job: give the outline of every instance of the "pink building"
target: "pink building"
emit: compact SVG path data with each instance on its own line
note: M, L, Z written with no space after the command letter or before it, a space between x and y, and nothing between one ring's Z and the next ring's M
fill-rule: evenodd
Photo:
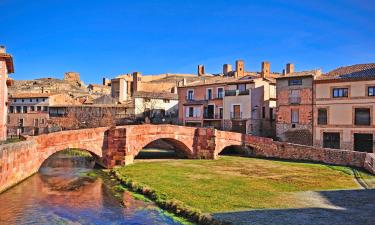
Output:
M8 89L7 87L11 84L11 80L8 78L8 74L13 73L14 71L13 61L12 56L6 53L5 48L4 46L0 46L0 140L5 140L7 137L7 130L6 126L7 122L7 116L8 94Z

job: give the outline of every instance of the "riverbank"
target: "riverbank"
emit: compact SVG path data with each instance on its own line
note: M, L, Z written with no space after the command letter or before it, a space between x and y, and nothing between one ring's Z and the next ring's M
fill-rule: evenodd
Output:
M185 216L196 220L200 218L210 219L209 214L254 209L280 209L309 207L308 203L301 201L301 192L314 191L357 189L361 188L355 178L356 176L368 184L373 185L374 177L365 172L354 170L348 167L326 165L322 164L293 162L226 156L216 160L177 160L150 162L139 162L129 166L117 168L113 171L118 179L133 190L148 196L163 208L169 208L173 211L182 211Z

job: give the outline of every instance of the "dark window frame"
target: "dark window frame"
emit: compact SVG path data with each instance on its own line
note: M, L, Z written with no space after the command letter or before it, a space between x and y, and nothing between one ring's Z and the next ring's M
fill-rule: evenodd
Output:
M349 88L333 88L332 91L332 97L335 98L345 98L349 97Z
M327 125L328 123L328 110L325 108L319 108L318 111L318 119L317 121L318 125ZM325 115L322 118L321 112L324 112Z
M368 86L368 96L374 97L375 95L375 86Z
M303 83L301 78L296 78L294 79L289 79L288 82L288 86L299 86L303 84L301 83Z
M364 126L370 126L371 124L371 109L369 108L355 108L354 111L354 123L355 125ZM360 115L362 116L361 118L359 114L358 116L357 113L366 113L367 118L365 120L363 117L365 115Z

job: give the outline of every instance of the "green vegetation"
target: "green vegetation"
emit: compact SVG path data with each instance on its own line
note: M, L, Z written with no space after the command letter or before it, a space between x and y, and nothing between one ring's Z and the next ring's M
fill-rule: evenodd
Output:
M79 157L91 158L93 157L90 152L80 149L72 148L71 148L70 149L66 149L60 152L59 153L59 154L68 156Z
M15 138L10 138L4 141L0 141L0 145L3 144L5 144L14 143L19 142L24 140L21 138L17 138L19 137Z
M196 217L202 215L200 211L207 213L260 208L283 208L298 207L298 201L290 194L299 191L312 191L360 188L355 180L354 171L360 174L361 178L368 181L374 180L374 176L368 174L362 171L358 171L348 167L326 165L322 164L281 161L226 156L216 160L178 160L147 162L139 162L132 165L115 169L114 172L121 181L132 190L144 194L164 208L174 208L174 212L183 211Z

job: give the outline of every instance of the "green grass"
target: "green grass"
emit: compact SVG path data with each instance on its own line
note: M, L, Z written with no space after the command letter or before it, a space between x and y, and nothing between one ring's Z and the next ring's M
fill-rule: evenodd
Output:
M360 188L354 179L353 170L347 167L308 163L302 163L261 159L236 157L225 156L217 160L176 160L152 162L139 162L132 165L116 169L121 176L148 187L167 197L185 203L186 205L207 213L258 208L286 208L295 207L299 204L294 199L290 197L292 192L314 190L312 191ZM360 171L362 178L371 180L375 178L364 172Z
M18 138L10 138L4 141L0 141L0 146L2 144L6 144L19 142L23 140L24 139Z
M90 152L84 150L73 148L69 148L71 149L66 149L60 152L59 153L59 154L68 156L79 157L91 158L93 157Z

